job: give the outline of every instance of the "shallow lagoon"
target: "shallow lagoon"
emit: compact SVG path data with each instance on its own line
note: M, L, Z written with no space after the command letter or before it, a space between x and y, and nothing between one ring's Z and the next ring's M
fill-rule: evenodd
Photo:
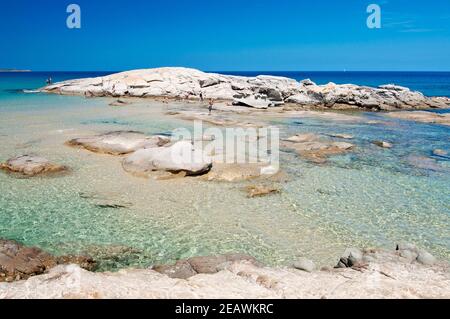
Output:
M101 269L114 269L131 266L145 267L157 262L169 262L183 257L231 252L246 252L271 265L289 265L297 256L308 256L320 264L332 264L346 246L392 246L400 240L412 241L446 259L450 259L450 161L445 158L435 158L440 170L417 168L408 161L408 156L430 156L435 148L450 150L450 128L389 119L380 114L356 114L364 120L352 121L327 120L321 117L257 117L279 127L283 138L297 133L310 132L323 134L346 133L355 137L352 141L357 147L354 152L333 158L325 165L312 164L285 150L281 154L281 167L291 178L284 184L280 195L248 199L242 189L247 183L218 183L189 178L181 180L158 181L134 177L122 171L119 158L66 147L63 142L80 135L113 130L138 130L150 134L168 132L178 127L190 127L192 123L163 115L168 109L189 108L195 107L179 102L169 107L156 102L144 101L118 108L108 106L109 99L86 99L78 97L10 93L0 99L0 161L25 153L35 153L72 167L71 174L54 178L20 179L0 172L0 237L17 240L46 249L55 254L88 253L100 260ZM86 194L132 205L122 209L100 207L96 201ZM371 144L372 140L388 140L395 146L391 149L383 149Z

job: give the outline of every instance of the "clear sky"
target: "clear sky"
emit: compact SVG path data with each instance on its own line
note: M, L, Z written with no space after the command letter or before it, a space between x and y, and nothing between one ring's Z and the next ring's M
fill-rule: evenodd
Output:
M129 69L165 66L187 66L209 71L272 70L292 71L331 70L423 70L450 71L450 0L225 0L68 0L1 0L0 5L0 68L15 68L39 70L90 70L117 71ZM81 6L81 29L68 29L66 25L66 8L71 2ZM372 3L380 4L382 29L368 29L366 7Z

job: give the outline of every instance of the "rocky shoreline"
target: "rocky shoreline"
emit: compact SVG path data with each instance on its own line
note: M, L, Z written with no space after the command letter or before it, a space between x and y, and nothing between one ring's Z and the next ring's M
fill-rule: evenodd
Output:
M450 99L443 97L427 97L420 93L407 88L389 84L375 88L350 84L339 85L332 83L324 85L318 85L308 79L298 82L294 79L272 76L244 77L207 73L194 69L175 67L135 70L94 78L70 80L53 84L40 89L40 92L71 95L80 95L88 97L114 97L165 98L191 100L210 99L228 101L237 106L245 106L257 109L266 109L270 107L344 109L382 110L387 111L407 109L450 108Z
M448 263L437 261L431 254L408 243L398 244L394 250L348 248L338 260L334 267L322 267L318 269L312 261L304 257L293 262L292 267L281 267L277 268L265 267L252 257L242 254L194 257L179 261L173 265L157 265L147 269L124 269L115 273L109 272L99 273L91 272L95 261L86 257L54 257L36 248L27 248L15 242L2 240L0 244L0 275L12 270L12 276L0 276L11 280L0 280L0 298L86 298L90 299L115 298L323 298L450 298L450 275ZM16 276L26 268L34 270L25 276ZM39 262L51 260L45 267L40 267ZM83 269L79 266L71 263L77 263L88 270ZM2 281L16 281L11 283Z

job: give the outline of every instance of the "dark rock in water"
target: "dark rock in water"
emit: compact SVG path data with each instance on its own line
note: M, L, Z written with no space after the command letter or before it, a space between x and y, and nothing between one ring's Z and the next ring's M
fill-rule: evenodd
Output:
M80 256L68 256L56 257L49 254L38 248L24 246L17 242L10 240L4 240L0 239L0 282L5 281L9 282L17 280L26 279L32 276L41 274L45 272L59 264L78 264L79 266L88 270L93 270L95 267L95 263L90 257Z
M435 151L434 149L432 153L435 157L436 156L444 158L450 159L449 155L448 157L448 152L444 150L440 149L435 149Z
M130 104L131 103L126 101L119 99L117 100L116 100L110 103L109 106L122 106Z
M363 255L362 251L356 248L347 248L344 252L339 261L336 267L337 268L343 268L356 266L363 262Z
M14 158L9 159L6 163L0 163L0 169L10 172L14 173L18 173L27 176L34 176L44 174L63 172L68 170L68 167L52 163L44 158L32 155L22 155Z
M243 254L225 254L227 255L193 257L186 260L179 260L173 265L155 265L152 269L163 274L165 274L172 278L186 279L198 274L213 274L219 272L227 265L236 262L243 261L247 261L260 267L260 264L254 257Z
M383 148L391 148L394 146L390 143L385 141L373 141L373 144Z
M313 81L309 79L305 79L301 81L300 80L300 84L304 85L305 86L314 86L317 84L313 82Z

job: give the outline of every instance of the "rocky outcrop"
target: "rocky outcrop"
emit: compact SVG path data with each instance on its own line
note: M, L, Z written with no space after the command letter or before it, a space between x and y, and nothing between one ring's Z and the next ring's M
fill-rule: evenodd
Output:
M10 159L5 162L7 163L0 163L0 169L8 172L21 174L22 175L32 177L32 176L48 174L57 173L63 172L69 169L65 166L53 163L46 159L38 156L32 155L22 155Z
M436 124L446 125L450 125L450 113L446 113L442 114L432 112L420 111L414 111L412 112L391 112L386 115L390 117L404 120L408 120L425 123Z
M128 131L116 131L93 136L72 139L65 144L74 147L80 147L93 152L115 155L121 155L128 154L140 149L158 147L162 146L170 142L170 138L163 136L153 136L149 137L140 132Z
M122 164L125 171L136 175L145 176L154 171L165 171L173 173L186 172L187 175L198 175L206 173L211 169L212 165L211 159L201 150L196 150L193 146L191 142L185 141L181 141L167 147L140 149L124 159Z
M17 280L26 279L32 276L39 275L60 264L76 264L85 269L89 270L93 270L95 266L95 262L90 257L82 256L67 256L55 257L35 247L26 247L15 241L0 239L0 282L4 281L9 282Z
M386 85L375 88L348 84L340 85L332 83L325 85L317 85L310 80L298 81L284 77L268 76L246 77L206 73L194 69L184 68L157 68L124 72L102 77L64 81L42 88L40 92L63 94L70 94L90 96L135 97L159 97L200 99L200 94L205 98L234 101L235 104L259 108L265 108L290 103L308 107L345 108L359 108L377 110L440 108L450 107L450 99L442 98L429 98L418 92L411 91L407 88L391 85Z
M346 264L341 268L322 267L319 271L312 261L302 257L297 260L292 267L271 268L262 266L249 256L238 254L207 257L196 257L180 261L173 265L164 265L156 266L151 269L126 269L113 273L92 273L72 265L54 267L49 273L14 283L0 283L0 298L155 298L171 298L175 299L198 298L245 298L255 299L266 298L313 298L322 299L345 298L450 298L450 273L448 264L436 260L410 244L399 244L397 250L373 249L360 250L355 248L347 249L343 257Z

